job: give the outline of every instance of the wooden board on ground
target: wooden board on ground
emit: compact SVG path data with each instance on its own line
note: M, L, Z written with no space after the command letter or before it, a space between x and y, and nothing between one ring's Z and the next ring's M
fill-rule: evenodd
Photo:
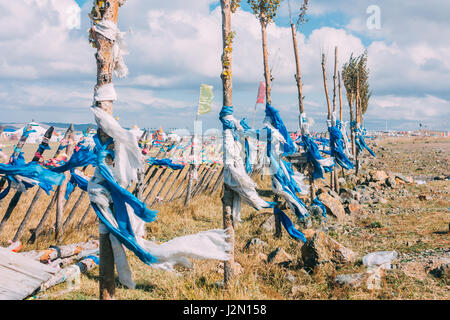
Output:
M29 296L54 274L56 274L57 270L34 260L20 255L4 248L0 248L0 300L22 300Z

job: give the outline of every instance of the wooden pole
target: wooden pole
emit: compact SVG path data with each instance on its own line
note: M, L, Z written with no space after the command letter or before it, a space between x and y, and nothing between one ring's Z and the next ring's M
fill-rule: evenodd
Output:
M321 62L322 67L323 79L327 105L328 111L327 119L330 121L331 121L331 109L328 92L326 75L325 64L325 54L322 54L322 64ZM334 187L334 181L332 171L330 174L330 187L333 191Z
M212 195L218 188L221 183L222 179L223 180L224 169L223 165L222 168L209 194Z
M99 282L100 300L107 300L114 299L115 290L114 267L114 258L110 240L109 233L101 234L100 235L100 243ZM114 42L97 32L92 28L92 33L97 51L96 55L97 65L97 81L96 88L112 83L112 72L114 68L113 50ZM117 25L118 17L119 2L123 5L125 1L113 0L102 1L97 0L93 3L96 9L100 4L104 4L104 8L100 8L101 20L111 22ZM99 101L94 105L113 116L113 101ZM99 126L97 133L101 142L104 143L110 138ZM106 162L110 164L113 162L111 157L107 157ZM114 145L110 144L109 149L114 149Z
M13 242L19 240L23 232L26 225L31 217L32 212L42 192L42 188L38 188L28 209L14 237L13 238ZM52 135L55 128L50 127L44 135L44 137L32 161L38 161L41 159L44 152L47 148Z
M170 192L180 176L183 170L181 169L180 169L175 177L172 182L162 199L161 202L164 202Z
M343 120L343 113L342 98L341 81L341 75L339 70L338 73L338 79L339 97L339 114L340 114L339 118L342 123ZM343 178L345 179L345 175L344 170L341 166L341 173ZM346 134L346 132L343 133Z
M338 52L338 48L336 45L335 50L335 59L333 81L333 110L334 116L336 116L337 106L337 100L336 102L337 96L337 78ZM334 169L332 172L332 177L334 180L334 189L337 193L339 191L338 174L338 166L337 162Z
M3 218L0 224L0 234L3 229L6 223L12 214L17 205L18 204L23 193L22 191L16 191L10 202ZM41 158L47 147L53 133L54 129L53 127L50 127L45 133L43 138L31 162L38 162ZM35 193L33 200L37 201ZM41 190L38 186L37 194Z
M194 190L193 189L192 197L195 197L204 187L212 172L212 165L208 165L205 171L205 172Z
M56 202L57 196L57 192L55 191L42 217L37 226L28 240L28 243L33 243L40 234L46 220L53 207ZM53 157L54 158L58 157L62 150L63 144L68 138L70 134L70 132L74 130L72 123L66 131L65 134L58 147ZM31 216L34 209L33 201L27 212L27 213L31 218ZM38 190L37 192L41 193L42 191Z
M325 66L325 54L322 54L322 67L323 77L324 87L326 98L327 105L328 111L327 119L330 120L331 120L331 109L328 92L327 85L326 73Z
M55 238L59 243L63 234L63 220L65 199L65 194L67 187L68 182L70 178L70 172L64 172L65 178L62 184L58 187L56 191L57 197L56 218L55 229ZM66 152L68 160L73 153L74 147L74 134L75 134L73 125L71 124L69 134L67 139L68 145Z
M262 36L263 59L264 68L264 72L266 87L266 102L271 105L271 77L268 59L267 33L267 23L265 20L265 14L263 11L260 15L260 20Z
M143 194L143 183L145 178L145 174L142 169L138 169L137 172L137 177L136 188L134 192L133 193L138 199L142 200ZM147 134L147 133L144 129L144 131L139 140L139 145L142 146L142 149L146 147L144 145L143 147L143 142Z
M178 194L185 182L188 178L189 174L189 167L186 171L186 173L180 183L175 191L172 195L170 199L167 201L172 202L174 200L178 199L177 194L178 196Z
M189 204L191 197L192 188L193 184L194 176L196 168L196 164L194 163L194 142L195 144L194 134L192 137L192 143L191 154L192 158L191 160L193 161L189 166L189 178L188 183L186 196L184 204L186 206Z
M83 225L85 220L87 216L90 211L91 207L92 209L90 202L89 204L85 211L76 228L76 230L80 230L81 226Z
M79 207L84 201L88 195L88 193L82 190L78 198L75 203L66 219L63 224L63 229L66 229L76 212Z
M360 110L359 106L360 102L359 83L359 72L357 72L356 77L356 99L355 103L356 103L355 107L356 115L356 120L357 128L359 127L360 121ZM358 177L359 171L359 153L357 149L356 151L355 157L356 163L356 174Z
M222 26L223 53L222 56L222 74L221 74L223 89L223 106L232 106L232 46L231 13L231 0L221 0ZM228 236L227 241L231 246L230 258L228 261L224 261L224 284L225 288L229 287L234 277L234 231L232 218L233 192L225 183L224 186L224 194L222 199L223 209L223 224ZM269 86L267 86L267 79L266 82L266 94L269 103L270 99L270 80L269 81ZM224 141L224 157L226 157L226 153L225 140ZM269 72L267 64L264 71ZM263 38L265 37L265 33L263 30ZM267 54L267 47L265 51Z
M28 137L27 133L26 135L25 132L32 130L31 129L32 127L29 123L26 127L24 132L16 145L10 158L11 159L17 159ZM7 179L3 177L0 182L0 190L3 188L7 181ZM1 205L3 201L4 200L0 200L0 211L1 209Z
M356 158L356 150L355 137L355 133L353 129L352 128L352 124L354 120L353 103L353 99L354 95L353 92L351 92L347 94L349 106L350 114L351 132L351 137L352 149L353 157Z
M303 87L301 73L300 59L299 54L297 41L295 24L291 22L291 32L293 41L294 53L296 65L296 73L295 77L297 86L298 99L299 103L299 111L300 115L299 120L299 126L301 130L301 134L306 134L305 129L301 123L301 115L305 112L304 108L303 95ZM310 192L310 199L312 203L315 197L315 186L313 176L314 167L310 166L308 172L309 170ZM278 227L279 221L279 217L275 216L276 220L276 228Z
M338 80L339 98L339 114L340 114L339 119L340 121L344 120L342 119L343 117L342 100L341 82L341 76L339 70L338 72Z
M293 41L294 51L296 66L296 73L295 78L297 86L298 97L299 107L299 112L300 114L304 113L303 94L303 87L301 75L300 59L298 49L295 24L291 22L291 30ZM298 124L301 125L301 123Z

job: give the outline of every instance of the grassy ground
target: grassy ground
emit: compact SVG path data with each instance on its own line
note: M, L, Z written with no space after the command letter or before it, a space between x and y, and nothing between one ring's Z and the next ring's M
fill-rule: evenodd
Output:
M235 250L236 260L241 266L241 272L227 291L216 284L224 278L220 261L195 261L193 270L179 270L176 274L153 269L145 265L132 254L128 252L129 261L137 287L133 290L126 289L117 282L116 298L144 300L163 299L403 299L450 299L450 286L444 280L428 275L421 279L410 276L398 268L388 270L380 290L341 288L334 284L334 275L361 272L365 269L360 260L366 254L374 251L395 250L401 255L421 255L425 252L438 252L449 249L450 239L448 231L450 220L450 184L448 180L430 180L437 175L448 174L450 149L450 138L412 138L391 138L379 141L374 149L377 154L377 159L367 159L363 169L376 168L416 176L429 177L427 184L404 184L391 191L384 204L363 204L363 212L352 216L344 223L338 223L330 215L327 224L330 236L345 246L358 253L360 259L356 263L337 270L331 275L322 274L310 275L294 263L289 267L283 267L265 262L266 255L278 247L282 248L292 256L295 262L301 259L300 249L303 243L295 241L284 231L282 239L275 239L272 233L258 227L273 213L269 210L256 211L244 205L242 212L243 223L235 230L236 240ZM222 206L219 193L212 197L200 195L186 208L179 202L154 208L159 210L158 220L147 225L148 237L163 242L174 237L209 229L222 227ZM41 299L98 299L98 269L94 269L81 277L81 285L79 289L63 293L65 283L49 289ZM63 243L73 243L87 240L91 235L98 236L97 225L93 223L78 232L69 229L63 238ZM256 237L269 245L258 252L244 252L243 248L249 239ZM24 250L46 248L53 243L51 238L44 237L35 245L25 245ZM261 190L270 190L269 176L262 181L256 180ZM432 199L424 201L418 199L418 194L428 194ZM32 196L27 195L23 201L31 201Z

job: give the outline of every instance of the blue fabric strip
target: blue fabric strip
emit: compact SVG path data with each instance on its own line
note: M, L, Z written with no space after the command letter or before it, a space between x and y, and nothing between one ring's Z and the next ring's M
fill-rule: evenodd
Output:
M168 158L164 159L156 159L155 157L151 157L146 161L150 164L148 165L154 165L167 166L174 170L179 170L184 168L184 165L180 164L176 164L172 162L172 160Z
M307 161L313 164L314 169L312 175L313 179L324 178L323 173L331 171L333 166L326 166L322 167L318 160L324 159L320 154L318 146L314 141L314 140L307 135L302 135L302 140L305 146L307 157Z
M280 116L278 111L269 104L266 104L266 107L265 111L266 117L270 118L273 126L277 129L287 142L284 145L284 153L287 154L291 154L295 152L296 148Z
M52 192L54 184L60 186L65 177L61 174L53 172L50 170L41 166L40 164L33 162L26 164L23 155L19 155L19 157L9 164L0 164L0 174L4 174L8 180L17 182L14 176L17 175L29 178L38 181L38 184L48 195L51 190ZM23 183L27 189L33 187L33 184L27 183ZM2 197L7 196L3 193L7 190L2 191Z
M283 211L276 207L274 209L274 214L275 214L279 215L281 223L286 230L290 236L303 242L307 242L306 238L303 233L296 229L293 223L289 218Z
M349 170L354 168L353 164L344 153L344 144L343 137L341 132L337 126L332 126L328 128L330 136L330 142L331 154L335 159L338 164L345 169Z
M136 241L129 218L126 205L127 204L133 209L134 213L145 222L151 222L156 220L157 211L147 209L146 205L127 190L121 187L114 178L112 173L105 163L105 159L108 154L111 154L110 150L106 150L107 146L112 143L112 139L103 145L101 143L97 135L95 135L94 139L96 146L94 151L97 156L98 169L105 181L101 183L110 193L113 203L114 208L113 213L118 224L118 228L112 226L109 222L103 215L95 203L91 202L93 208L101 221L114 236L116 236L123 245L136 254L140 260L147 264L155 263L157 259L139 245Z
M327 216L326 215L327 211L324 205L318 198L317 196L313 201L312 204L318 206L322 211L322 215L326 218Z

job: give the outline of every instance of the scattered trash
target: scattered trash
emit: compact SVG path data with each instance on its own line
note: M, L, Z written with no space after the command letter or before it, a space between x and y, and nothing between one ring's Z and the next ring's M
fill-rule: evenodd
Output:
M10 244L6 249L13 251L11 252L16 252L16 253L20 251L22 249L22 245L20 241L12 242L14 241L8 240L9 245Z

